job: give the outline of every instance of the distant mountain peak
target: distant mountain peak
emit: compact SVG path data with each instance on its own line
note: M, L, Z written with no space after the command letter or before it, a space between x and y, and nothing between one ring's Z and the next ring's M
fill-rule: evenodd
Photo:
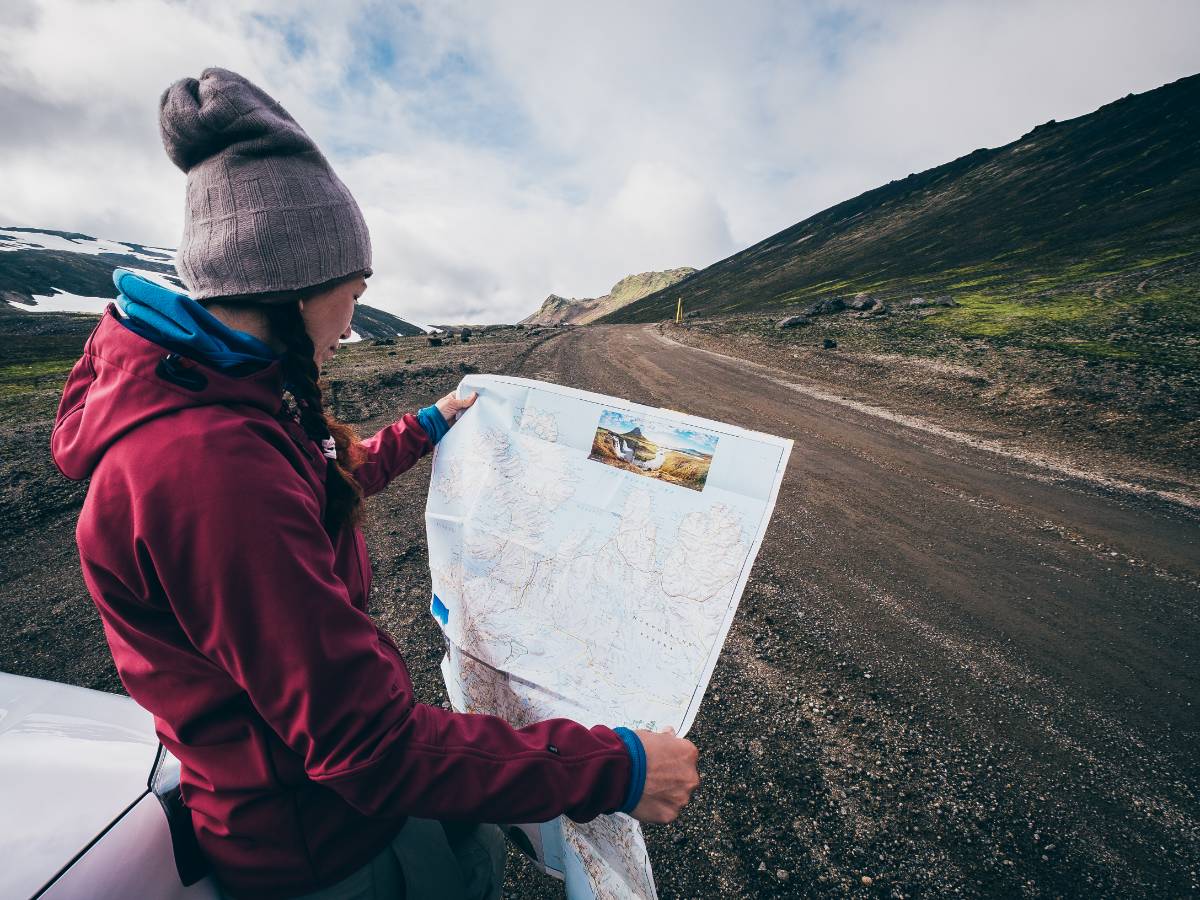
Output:
M556 325L563 321L571 321L575 306L581 302L551 293L536 312L522 320L519 324L531 324Z
M649 294L669 287L697 271L689 266L661 271L645 272L626 276L619 280L606 295L598 298L566 298L550 293L537 312L523 320L521 324L556 325L561 323L572 324L586 324L636 301Z

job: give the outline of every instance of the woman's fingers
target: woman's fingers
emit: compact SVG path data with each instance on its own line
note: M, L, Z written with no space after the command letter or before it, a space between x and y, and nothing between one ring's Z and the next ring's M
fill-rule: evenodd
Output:
M453 392L438 400L435 404L448 424L453 425L459 414L473 404L479 395L474 391L468 398L460 399Z

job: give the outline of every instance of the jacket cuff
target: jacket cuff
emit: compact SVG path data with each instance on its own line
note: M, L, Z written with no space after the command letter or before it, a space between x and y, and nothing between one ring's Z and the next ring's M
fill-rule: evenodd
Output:
M641 799L644 789L646 774L646 758L643 744L636 733L626 727L618 727L612 730L623 740L631 758L631 779L624 801L617 811L628 814L637 806Z
M429 437L432 444L436 445L441 438L446 434L450 426L435 405L430 405L419 410L416 414L416 418Z

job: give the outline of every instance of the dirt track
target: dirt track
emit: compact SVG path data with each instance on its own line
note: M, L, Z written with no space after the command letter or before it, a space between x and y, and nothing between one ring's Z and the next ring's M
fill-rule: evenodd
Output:
M1120 492L825 399L789 373L771 373L664 340L654 328L588 326L530 339L519 332L435 351L399 340L396 351L359 345L340 354L330 376L340 380L339 413L366 434L454 387L463 371L502 371L600 391L791 437L796 444L776 512L692 737L700 747L703 785L678 824L648 831L662 897L879 896L1184 896L1200 894L1200 754L1200 602L1200 514L1145 492ZM96 615L79 577L72 531L82 490L63 481L44 458L50 423L40 413L14 425L4 452L12 454L10 523L0 537L0 669L120 691ZM366 530L374 567L373 613L397 636L422 699L441 701L439 634L429 614L423 516L428 459L372 500ZM508 894L519 899L561 897L561 888L513 862Z
M791 390L745 364L674 344L649 326L577 328L544 344L525 361L521 373L791 437L796 445L776 511L693 737L702 750L704 783L681 828L651 830L651 847L663 896L833 895L1184 896L1200 891L1200 804L1194 791L1200 774L1200 517L1184 506L1107 488Z

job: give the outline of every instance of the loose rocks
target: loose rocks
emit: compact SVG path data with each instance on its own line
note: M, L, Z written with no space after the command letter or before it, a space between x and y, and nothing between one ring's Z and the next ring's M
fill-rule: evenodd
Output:
M802 327L811 325L811 320L807 317L803 315L795 315L783 319L778 322L776 326L777 329L785 329L797 327Z
M841 298L835 297L831 297L811 304L803 310L803 315L814 315L831 314L843 311L847 308L846 304Z
M846 302L846 306L852 310L863 311L871 309L879 305L879 301L875 298L864 292L860 292L853 297L850 301Z
M959 305L953 298L948 295L942 295L934 298L916 297L911 298L905 305L908 308L947 307L954 307Z

